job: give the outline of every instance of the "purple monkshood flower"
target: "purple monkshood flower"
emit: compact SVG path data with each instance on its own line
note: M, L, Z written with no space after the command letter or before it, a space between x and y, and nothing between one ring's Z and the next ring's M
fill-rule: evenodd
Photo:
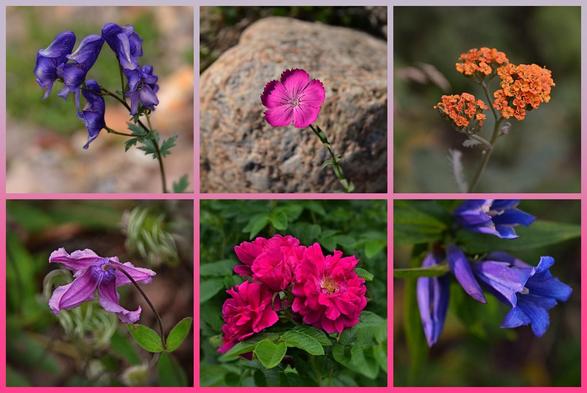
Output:
M153 72L153 67L150 65L146 65L134 70L125 70L124 72L128 80L128 89L125 95L131 100L131 115L136 115L139 110L139 105L146 109L154 110L159 101L156 94L160 88L157 83L158 77Z
M120 65L123 70L135 70L139 68L138 59L143 55L142 46L142 40L139 35L135 32L133 27L129 25L123 26L113 23L108 23L103 26L101 34L104 39L116 55Z
M527 226L534 222L535 217L517 208L519 200L488 200L468 200L464 202L456 209L454 213L458 223L467 230L475 232L494 235L503 239L513 239L518 237L514 229L519 224Z
M541 256L538 266L534 267L506 253L496 252L491 254L483 261L475 265L474 269L476 274L488 290L495 294L498 299L512 307L504 319L501 326L505 328L513 328L521 326L530 325L534 335L539 337L545 334L549 326L549 316L548 311L560 302L568 301L572 293L572 288L555 277L549 272L555 261L551 256Z
M117 288L131 283L128 277L119 270L123 270L137 282L148 283L156 273L149 269L134 267L130 262L120 263L117 257L104 258L99 256L93 251L88 249L75 251L70 254L62 248L52 252L49 258L49 263L60 263L66 268L74 272L74 280L69 284L57 287L54 291L49 301L49 309L56 314L63 310L74 308L87 301L93 300L96 291L100 305L107 311L116 314L122 323L134 323L139 320L142 311L140 306L134 311L127 310L119 304L119 296L117 292Z
M54 82L58 79L57 70L59 66L67 61L67 56L72 52L76 38L74 32L66 31L58 34L52 42L47 48L39 50L37 54L34 72L36 80L40 87L44 90L44 94L43 98L47 98L51 91Z
M480 286L472 271L470 263L464 253L455 245L449 245L447 249L447 257L449 266L455 277L464 290L468 294L476 300L482 303L486 303L486 299Z
M82 87L82 93L87 102L86 106L83 109L78 115L82 121L83 120L88 133L88 139L83 148L87 149L92 141L96 139L102 129L106 127L104 116L105 114L105 102L103 98L100 94L100 85L94 80L86 80L84 89Z
M68 62L60 65L57 69L58 76L63 79L64 86L58 95L64 99L66 99L69 93L74 93L76 101L76 106L79 112L79 98L80 88L83 83L88 72L96 61L101 50L104 41L101 36L95 35L89 35L83 39L75 52L67 56Z
M429 348L436 343L443 329L448 307L450 290L449 287L450 283L448 274L440 277L420 277L417 281L417 300L424 332ZM430 267L438 264L443 260L438 254L430 253L425 257L421 267Z

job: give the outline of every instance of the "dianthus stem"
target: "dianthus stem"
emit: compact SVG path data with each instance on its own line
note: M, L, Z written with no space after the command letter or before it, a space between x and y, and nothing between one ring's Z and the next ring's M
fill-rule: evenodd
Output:
M113 265L116 269L122 273L127 277L142 296L149 306L154 314L158 322L162 344L165 350L166 346L165 333L162 320L159 314L150 300L143 290L140 287L137 282L133 279L131 275L125 271L121 266Z
M159 143L153 135L152 128L148 127L138 118L136 118L136 122L143 128L152 141L155 148L156 156L159 166L161 177L162 187L163 193L168 193L167 186L166 176L164 167L163 162L163 158L160 151ZM106 89L102 88L103 93L115 99L120 103L131 113L131 109L127 102L122 98Z
M468 190L469 193L473 192L479 181L488 163L497 140L500 134L500 128L501 122L505 119L503 117L496 119L494 127L492 136L490 142L490 148L487 149L480 165L474 177Z
M332 146L328 140L326 135L319 127L315 127L312 125L309 126L314 133L320 140L327 149L331 158L331 163L333 167L334 173L346 192L348 193L353 191L354 187L353 183L348 180L344 175L342 167L337 157L332 148Z

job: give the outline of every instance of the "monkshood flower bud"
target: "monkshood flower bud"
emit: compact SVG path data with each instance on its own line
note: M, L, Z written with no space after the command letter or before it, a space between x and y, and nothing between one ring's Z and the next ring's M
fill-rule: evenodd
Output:
M105 112L105 102L103 98L100 94L101 89L98 83L94 80L87 80L83 89L82 88L82 93L87 102L87 103L79 115L80 119L84 121L85 126L88 132L88 139L83 148L87 149L92 141L96 139L102 129L106 127L104 118Z
M455 245L449 245L447 249L447 258L450 269L459 283L465 291L468 294L476 300L482 303L486 303L486 299L480 286L472 271L470 263L464 253Z
M262 103L267 109L265 112L265 119L273 127L293 126L301 129L309 126L317 120L321 107L325 99L325 90L321 81L316 79L310 79L310 75L304 70L300 69L293 69L291 70L285 70L281 75L280 80L274 80L267 83L261 96Z
M417 301L424 332L429 348L436 343L443 329L446 317L449 302L450 288L450 279L448 275L438 277L420 277L417 281ZM437 254L433 253L429 253L425 258L421 267L430 267L439 264L443 258Z
M66 99L69 93L74 93L76 100L76 106L79 112L79 97L80 89L88 72L96 61L101 50L104 41L99 35L89 35L83 39L75 52L67 56L68 62L60 65L57 69L58 76L63 79L64 86L58 95L64 99Z
M159 102L156 94L160 88L157 83L158 77L153 72L153 67L150 65L146 65L134 70L125 70L124 72L128 80L128 89L125 94L131 101L131 115L136 115L139 111L139 106L152 111Z
M116 55L118 59L119 63L123 70L135 70L139 67L138 58L143 55L142 44L142 40L139 35L135 32L133 26L121 26L114 23L108 23L103 26L101 34L104 39Z
M58 34L53 41L47 48L39 50L37 54L34 72L36 80L40 87L44 90L44 94L43 98L47 98L51 91L54 82L58 79L57 70L59 66L67 61L67 56L72 52L76 38L74 32L66 31Z
M566 302L572 294L572 288L555 277L550 273L550 269L555 263L554 258L547 256L541 256L538 266L534 267L508 254L501 252L497 252L489 255L486 260L478 264L475 268L476 274L488 289L495 294L498 299L512 307L504 319L501 326L505 328L513 328L521 326L530 325L534 335L539 337L545 334L549 326L549 316L548 311L560 302Z
M456 209L454 213L458 223L464 228L470 231L475 232L494 235L503 239L513 239L518 237L515 231L514 227L521 224L527 226L534 222L535 217L517 208L520 200L497 200L488 199L484 200L468 200L464 202Z
M74 280L69 284L57 287L49 300L49 309L56 314L63 310L74 308L87 301L93 300L96 291L100 305L107 311L116 314L122 323L134 323L139 320L142 311L140 306L134 311L123 308L119 303L119 296L116 288L132 283L127 274L136 282L148 283L156 273L149 269L135 267L129 262L121 263L117 257L110 257L106 258L98 256L95 252L89 249L75 251L69 255L64 248L52 252L49 258L49 263L60 263L66 268L74 272Z

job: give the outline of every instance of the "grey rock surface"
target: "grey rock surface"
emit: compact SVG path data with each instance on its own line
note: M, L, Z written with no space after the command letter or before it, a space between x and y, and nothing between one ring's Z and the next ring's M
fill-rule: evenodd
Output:
M342 156L342 163L346 176L356 185L356 192L386 192L387 181L387 44L362 32L287 18L272 17L259 20L243 32L238 45L228 50L202 74L200 81L201 192L339 192L343 190L330 168L321 168L323 162L328 158L326 150L311 130L291 127L273 128L265 122L260 96L266 83L273 79L278 79L282 71L289 68L304 68L313 78L322 80L326 89L326 100L316 123L325 131L336 152Z

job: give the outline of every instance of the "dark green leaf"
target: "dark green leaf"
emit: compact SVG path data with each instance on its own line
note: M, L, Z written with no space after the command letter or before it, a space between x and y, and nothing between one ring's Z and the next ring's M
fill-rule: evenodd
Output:
M177 135L175 135L166 139L162 142L159 150L162 157L165 157L171 153L171 149L176 145Z
M137 144L138 140L137 138L131 138L125 141L125 152L129 150L132 147Z
M402 268L397 268L393 270L394 278L406 278L429 277L442 276L448 272L449 268L448 264L443 263L443 264L436 265L429 267Z
M497 250L508 251L514 251L538 248L555 244L568 240L580 237L580 226L572 224L543 221L537 221L527 227L520 226L516 227L516 231L519 236L517 239L500 239L494 236L475 233L470 232L466 230L460 230L457 234L458 241L468 253L484 253Z
M224 281L223 279L207 279L201 281L200 290L200 303L203 303L215 296L219 292L225 288Z
M117 331L111 338L110 345L112 352L125 359L128 363L132 365L136 365L140 364L141 360L137 353L136 348L128 338L125 334L124 336Z
M417 244L436 240L447 227L446 223L439 219L439 215L435 213L435 208L427 206L435 202L429 201L396 201L394 209L394 236L398 244Z
M411 384L415 384L425 362L427 354L427 346L423 332L418 309L416 289L416 279L408 279L404 281L404 310L405 314L404 323L404 331L406 335L407 344L409 355L409 371L408 380Z
M187 386L187 377L182 367L175 359L171 354L167 353L162 353L160 356L159 361L157 365L157 369L159 378L159 386Z
M128 128L131 132L133 135L141 137L146 135L147 134L145 130L139 125L138 124L128 123Z
M179 180L173 183L172 188L174 193L181 193L185 192L189 184L188 176L187 175L183 175Z
M146 326L141 324L128 324L128 329L131 335L137 343L140 346L144 349L149 352L156 353L163 351L163 345L161 341L161 338L157 332Z
M174 326L170 332L167 337L166 344L166 351L171 352L175 351L183 342L188 335L191 328L193 319L189 317L184 318Z
M303 350L312 355L324 355L323 342L326 345L331 345L331 343L327 336L321 331L308 326L297 326L297 327L286 332L282 335L281 339L285 342L288 347L295 347Z
M277 366L281 361L285 355L287 350L287 345L283 342L275 343L269 339L264 339L257 343L254 350L254 353L256 357L261 363L265 368L270 369Z
M233 260L222 260L217 262L202 264L200 267L200 277L219 277L226 276L232 274L234 265L237 263Z
M385 249L387 242L385 239L376 239L372 240L369 240L365 242L365 254L367 258L371 258L378 254Z
M267 214L261 213L263 214L258 214L252 217L242 231L249 234L251 240L269 223L269 218Z
M271 213L270 218L271 223L276 230L282 231L287 229L288 223L288 218L286 214L282 211L275 211Z

